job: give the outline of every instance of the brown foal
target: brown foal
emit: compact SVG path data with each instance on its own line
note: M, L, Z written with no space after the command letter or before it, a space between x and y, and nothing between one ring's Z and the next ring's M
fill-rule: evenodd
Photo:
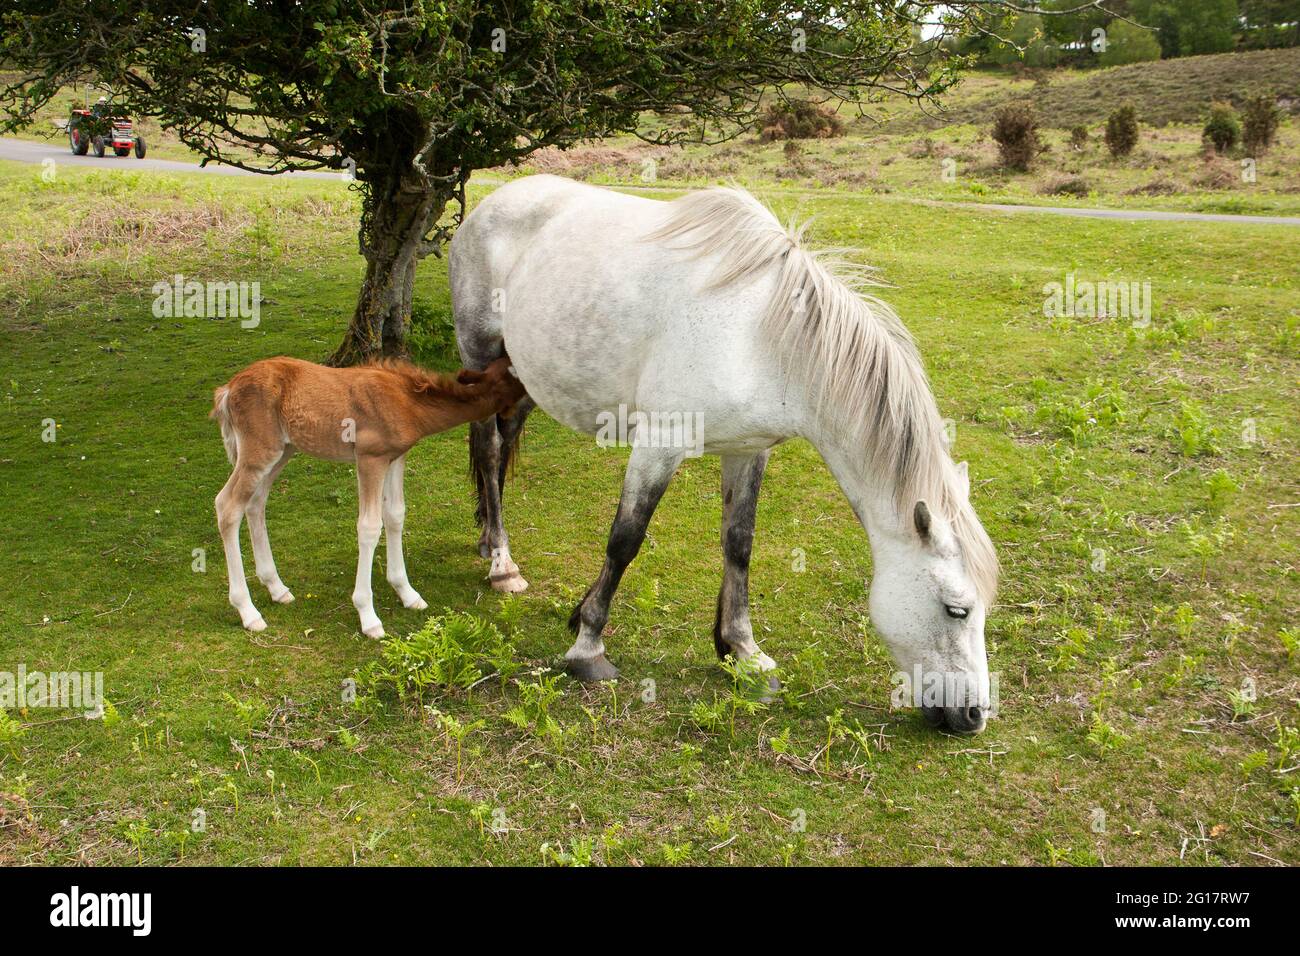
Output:
M422 609L428 606L407 579L401 543L405 510L403 486L405 455L422 438L467 422L484 420L512 408L526 393L504 356L481 372L462 370L455 378L427 372L406 362L388 361L351 368L332 368L281 356L253 363L215 391L212 417L218 421L233 472L214 502L229 575L229 598L246 629L259 632L267 626L251 600L243 569L239 538L240 521L247 515L257 575L276 603L290 603L294 597L280 579L273 560L265 523L265 507L272 484L290 457L298 451L326 460L355 461L359 493L358 539L359 555L353 602L359 612L362 632L371 637L383 637L383 627L372 606L371 567L382 524L387 542L387 578L406 608Z

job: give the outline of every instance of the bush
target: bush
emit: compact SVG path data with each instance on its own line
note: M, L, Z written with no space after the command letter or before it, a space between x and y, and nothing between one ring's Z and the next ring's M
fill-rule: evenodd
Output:
M1276 98L1271 92L1247 98L1244 108L1244 119L1242 133L1242 140L1245 151L1249 156L1256 157L1265 153L1274 141L1282 114L1276 104Z
M760 139L764 142L786 139L805 139L838 137L844 134L844 123L832 109L810 101L794 100L770 104L764 112L761 121Z
M1038 134L1038 119L1032 107L1024 102L1001 107L995 114L991 135L998 147L1001 165L1010 169L1027 170L1034 159L1042 150Z
M1216 152L1223 154L1238 143L1241 133L1241 127L1235 111L1230 104L1219 102L1212 104L1209 118L1203 130L1203 138L1212 144Z
M459 363L452 315L449 309L435 307L425 302L417 301L413 303L407 345L413 359L420 365L436 367Z
M1130 103L1126 103L1108 116L1105 134L1105 142L1113 157L1117 158L1131 153L1139 138L1139 126L1135 107Z
M1041 192L1048 195L1068 195L1081 198L1087 196L1090 192L1091 188L1085 178L1078 176L1068 176L1055 179L1042 186Z
M1088 132L1085 126L1079 125L1072 128L1070 132L1070 143L1073 148L1078 151L1082 151L1086 146L1088 141Z

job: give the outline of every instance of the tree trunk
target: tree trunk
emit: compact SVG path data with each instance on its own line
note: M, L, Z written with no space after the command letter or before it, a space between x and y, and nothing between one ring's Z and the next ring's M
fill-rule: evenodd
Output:
M366 274L346 336L327 364L335 366L353 365L377 357L406 357L416 264L430 249L424 237L440 218L449 197L442 191L412 181L395 172L369 185L365 196L359 237L361 250L367 261Z

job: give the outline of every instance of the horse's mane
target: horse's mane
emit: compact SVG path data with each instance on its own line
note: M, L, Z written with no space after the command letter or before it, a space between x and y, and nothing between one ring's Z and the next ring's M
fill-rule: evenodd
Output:
M777 268L779 272L775 293L762 320L762 328L801 375L815 399L819 414L865 452L871 473L888 482L900 514L910 516L915 502L923 499L948 520L963 553L968 570L986 604L992 602L999 567L993 546L968 500L947 449L942 422L913 338L893 310L878 298L859 292L862 285L873 284L862 269L806 248L801 240L807 225L784 228L769 209L743 189L715 188L692 193L673 201L667 222L647 237L651 241L683 240L676 247L720 257L708 284L715 288Z

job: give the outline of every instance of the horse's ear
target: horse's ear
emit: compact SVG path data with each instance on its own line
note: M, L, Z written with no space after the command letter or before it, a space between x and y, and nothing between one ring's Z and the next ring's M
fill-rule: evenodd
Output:
M931 514L927 504L924 500L918 500L915 505L913 513L914 523L919 536L924 541L929 541L931 526Z
M970 483L968 462L963 461L956 465L956 473L958 480L959 487L963 497L969 499L970 489Z

